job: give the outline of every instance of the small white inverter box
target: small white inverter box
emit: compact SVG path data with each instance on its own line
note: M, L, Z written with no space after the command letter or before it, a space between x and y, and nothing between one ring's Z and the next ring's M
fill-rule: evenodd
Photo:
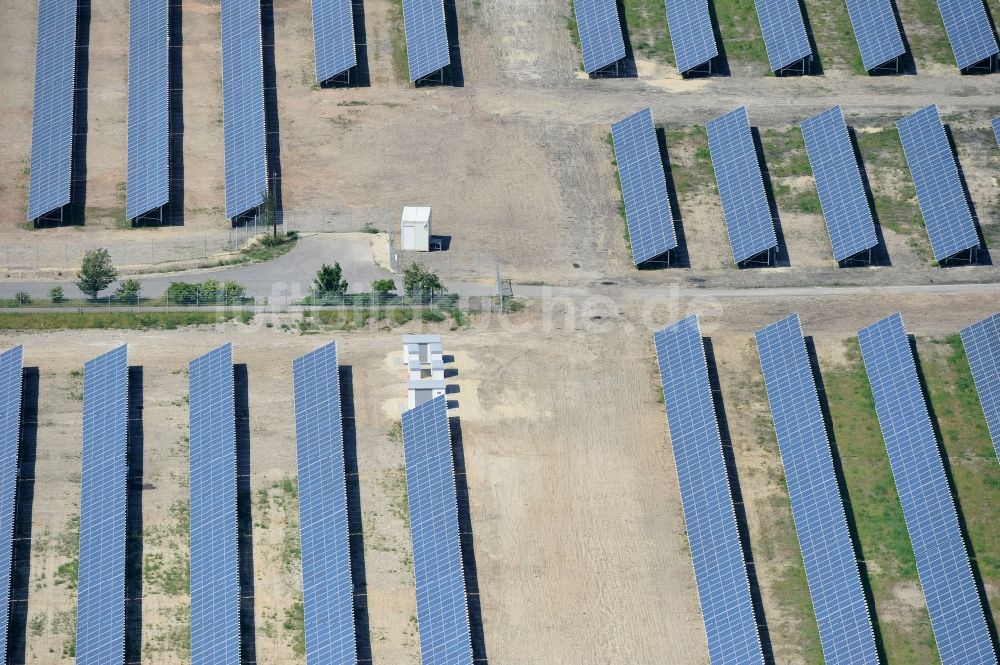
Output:
M431 223L431 207L408 207L403 208L401 223L402 250L407 251L430 251Z

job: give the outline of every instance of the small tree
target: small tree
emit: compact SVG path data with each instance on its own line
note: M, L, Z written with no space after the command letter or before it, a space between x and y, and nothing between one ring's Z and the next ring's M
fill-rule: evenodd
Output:
M226 280L222 286L222 294L226 302L229 303L242 300L245 296L245 286L238 282L231 280Z
M64 302L66 299L64 295L64 291L61 286L57 286L50 289L49 294L49 298L52 304L56 304Z
M116 300L130 302L138 302L141 291L141 284L138 280L129 278L124 280L119 284L114 297Z
M421 264L413 263L404 270L403 281L404 292L411 298L432 298L437 293L447 292L436 273L428 270Z
M264 226L273 226L273 238L275 242L278 239L276 217L276 205L273 190L268 190L262 195L261 214L261 220Z
M390 279L380 279L372 282L371 287L374 292L383 295L390 293L396 290L396 286L394 280Z
M106 288L118 278L118 272L111 260L110 255L105 247L85 252L80 270L77 276L78 280L76 284L80 291L92 298L96 298L98 293Z
M30 305L32 302L32 297L26 292L21 291L15 294L15 300L19 306Z
M223 295L221 290L222 286L218 280L213 279L209 279L201 283L199 291L199 299L201 303L214 303L220 300L220 296Z
M342 278L342 270L339 262L335 262L332 266L324 263L316 275L314 280L313 291L317 296L322 297L332 296L341 297L345 295L348 288L348 282Z

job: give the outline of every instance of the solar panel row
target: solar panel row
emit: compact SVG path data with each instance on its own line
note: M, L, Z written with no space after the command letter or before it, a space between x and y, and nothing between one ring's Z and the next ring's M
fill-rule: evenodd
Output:
M982 0L938 0L938 5L958 68L962 70L995 56L1000 52L989 17L988 17Z
M718 55L718 46L716 42L708 4L708 0L665 0L668 27L675 56L676 65L681 75L694 70L709 62Z
M989 433L999 460L1000 460L1000 312L962 329L961 336L979 398L987 423Z
M849 16L861 55L864 68L868 71L876 69L904 55L906 51L892 5L890 0L846 0Z
M29 185L28 221L36 220L70 203L74 104L74 80L76 61L77 3L64 0L38 0L38 21L30 176Z
M223 76L223 96L227 217L231 219L253 210L262 204L268 187L267 173L260 0L221 0L221 17Z
M911 542L938 650L943 663L995 663L996 659L959 525L955 506L921 388L910 344L900 314L895 314L859 331L858 337L893 475Z
M992 126L994 133L998 146L1000 146L1000 117L992 119Z
M416 589L417 611L422 665L456 665L472 663L471 634L468 613L458 518L453 454L445 397L439 396L403 413L402 426Z
M94 664L109 665L124 663L125 633L125 575L128 411L128 367L127 346L123 345L88 362L84 366L83 443L82 486L80 509L80 535L76 638L76 662L82 665Z
M357 64L356 44L354 35L353 0L312 0L312 12L316 75L317 82L321 83L342 74Z
M854 150L841 109L838 105L801 123L801 128L810 164L813 171L824 217L836 260L842 261L876 246L878 242L873 219Z
M748 578L708 375L706 359L697 315L692 315L654 334L671 443L677 471L685 521L711 661L718 664L763 663L763 654L751 598Z
M812 56L812 50L806 33L801 9L798 0L754 0L771 70L777 72Z
M788 488L795 525L826 664L879 663L872 625L847 522L842 498L835 473L830 445L798 316L794 314L756 332L756 341Z
M943 261L961 252L978 247L979 241L961 183L956 161L936 105L930 105L896 122L907 163L912 176L919 205L936 260Z
M227 343L189 363L190 524L191 663L240 663L240 600L238 546L234 377L231 344Z
M6 654L8 644L13 554L13 536L19 466L19 451L21 427L23 371L23 346L18 346L0 353L0 653Z
M586 73L593 73L622 60L626 54L616 0L576 0L574 7Z
M707 123L706 127L711 157L726 220L734 261L738 264L777 247L777 240L774 225L765 191L759 162L751 131L746 107L740 107Z
M634 264L637 265L658 257L677 247L677 242L667 190L661 155L650 108L646 108L611 125L616 160L619 172Z
M129 85L128 146L128 160L126 202L126 219L131 220L167 204L169 198L169 0L131 0L130 7Z
M336 344L332 342L293 361L303 587L305 640L307 662L311 664L352 665L357 662L347 503L341 400Z
M404 27L406 38L410 81L415 82L437 72L450 64L450 52L448 42L443 0L403 0Z

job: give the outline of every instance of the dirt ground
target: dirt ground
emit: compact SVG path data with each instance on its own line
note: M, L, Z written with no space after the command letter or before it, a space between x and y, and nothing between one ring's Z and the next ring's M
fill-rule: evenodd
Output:
M554 303L548 308L535 305L505 321L480 317L456 331L440 329L452 369L464 452L486 653L492 663L702 663L707 657L649 330L697 309L713 343L754 544L770 631L779 662L805 662L776 585L781 561L763 546L780 514L774 511L775 469L781 468L775 445L761 446L753 439L768 411L751 342L752 331L791 311L799 311L806 334L813 335L822 364L838 362L843 338L887 313L901 308L910 332L919 335L949 334L996 308L988 296L969 295L958 312L948 310L948 297L796 298L791 301L680 301L671 309L648 310L647 303L624 301L612 308ZM82 364L123 341L130 344L130 364L143 367L144 433L143 663L187 662L187 361L225 341L234 342L235 362L248 364L256 638L258 662L305 662L294 653L295 623L287 623L292 604L300 599L291 360L332 338L338 341L341 364L352 367L370 638L374 663L395 664L419 661L410 539L405 524L405 479L401 443L391 433L405 399L405 374L396 362L402 329L303 335L280 328L294 315L260 315L250 323L142 333L126 331L70 331L2 336L2 345L25 344L25 366L38 366L41 375L28 628L28 662L69 663L75 593L72 576L80 486Z
M358 230L366 220L383 226L396 218L401 205L419 203L435 206L435 232L452 238L448 261L475 262L480 277L491 270L480 256L500 259L511 279L566 284L632 274L611 155L604 141L611 122L649 104L657 123L670 128L696 126L740 104L747 104L754 126L785 129L838 102L859 132L883 126L934 100L954 127L962 165L982 226L997 225L996 146L984 130L999 108L1000 79L994 76L962 77L951 67L922 67L916 76L866 78L832 66L823 75L796 79L753 76L737 67L732 76L683 82L669 66L640 59L638 79L588 80L579 76L579 54L567 29L568 2L457 0L457 12L464 87L415 88L395 74L392 53L402 33L392 0L368 0L364 5L370 88L320 89L314 83L309 3L304 0L276 0L274 10L277 87L284 209L291 225L306 230ZM183 3L184 227L130 230L116 228L125 180L127 40L122 38L128 0L95 0L92 8L88 126L86 227L29 231L25 225L30 139L36 8L33 3L12 3L0 31L0 41L13 45L15 55L0 62L0 78L8 84L0 108L6 130L0 138L0 226L9 242L28 252L35 244L59 255L68 244L117 244L154 238L168 245L189 235L225 234L219 22L218 3L201 0ZM769 272L765 279L774 282L845 279L867 282L969 280L960 270L938 271L887 232L892 268L847 274L834 266L821 217L784 208L779 210L791 267ZM724 226L716 193L693 195L678 193L692 259L691 270L645 272L640 279L660 284L676 280L724 279L729 285L750 285L761 277L732 269L726 242L715 242ZM973 270L978 281L996 281L997 268L984 265ZM812 187L809 175L798 186ZM873 181L875 192L888 183Z

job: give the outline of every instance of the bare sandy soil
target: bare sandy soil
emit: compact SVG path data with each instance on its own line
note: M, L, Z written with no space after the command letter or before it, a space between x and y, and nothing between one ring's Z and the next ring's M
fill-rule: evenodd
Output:
M953 126L964 171L983 229L997 225L996 147L984 130L997 111L998 77L962 77L947 68L924 67L917 76L867 78L831 68L825 76L782 79L742 75L684 82L666 65L640 60L638 79L591 81L578 76L579 54L567 31L568 2L458 0L457 8L464 87L415 88L395 74L391 51L402 35L391 0L368 0L365 9L371 88L318 89L313 82L309 2L281 0L275 3L276 64L284 206L290 225L306 230L357 230L366 222L382 226L395 220L403 204L423 203L435 206L436 233L452 238L448 261L481 278L494 257L500 259L512 279L563 284L632 274L611 154L604 142L611 122L648 104L657 122L669 128L696 126L740 104L748 104L753 123L763 128L786 128L838 102L858 131L890 125L895 119L934 100ZM125 179L127 41L122 37L128 9L126 0L95 0L91 26L87 208L90 214L86 228L30 231L23 227L30 146L35 10L33 3L15 3L0 30L0 42L14 44L14 57L4 59L0 71L8 92L0 102L6 130L0 139L1 227L10 244L57 255L68 245L115 245L148 239L179 243L184 236L225 235L218 3L201 0L183 3L183 68L185 225L176 229L116 229ZM731 269L717 194L677 193L692 257L691 270L646 272L640 279L660 283L678 280L722 279L729 285L753 284L762 277ZM791 267L766 276L769 281L834 280L836 273L821 217L780 209ZM910 241L886 235L893 267L847 278L867 282L967 280L959 271L932 270ZM996 281L996 267L978 267L974 280ZM872 181L876 194L899 183ZM928 241L919 235L912 241L922 248ZM798 186L813 187L809 175Z
M682 301L647 313L644 302L624 301L611 307L530 309L503 322L476 317L468 328L442 332L446 352L454 355L457 415L461 428L487 656L493 663L700 663L708 660L649 331L695 309L702 313L703 333L712 338L774 646L781 662L803 662L792 621L774 580L781 577L781 558L768 552L769 531L787 522L773 502L783 491L776 447L755 439L768 416L751 337L754 330L796 309L824 364L840 361L844 338L887 313L901 308L911 332L921 336L950 333L996 308L991 298L970 295L959 311L949 311L947 297L796 298L792 301ZM130 343L130 364L144 368L144 436L143 663L185 663L187 618L187 361L225 341L234 342L235 361L249 366L256 641L259 662L305 662L293 653L294 628L286 625L289 608L300 596L290 361L331 338L338 340L342 364L352 367L372 653L376 664L418 663L411 550L406 523L402 444L390 434L405 398L404 375L395 361L402 329L303 336L280 328L292 315L260 315L253 322L159 332L87 331L3 335L3 346L25 343L25 365L40 367L41 385L29 609L28 661L38 663L68 662L75 594L72 571L80 486L82 364L122 341Z

